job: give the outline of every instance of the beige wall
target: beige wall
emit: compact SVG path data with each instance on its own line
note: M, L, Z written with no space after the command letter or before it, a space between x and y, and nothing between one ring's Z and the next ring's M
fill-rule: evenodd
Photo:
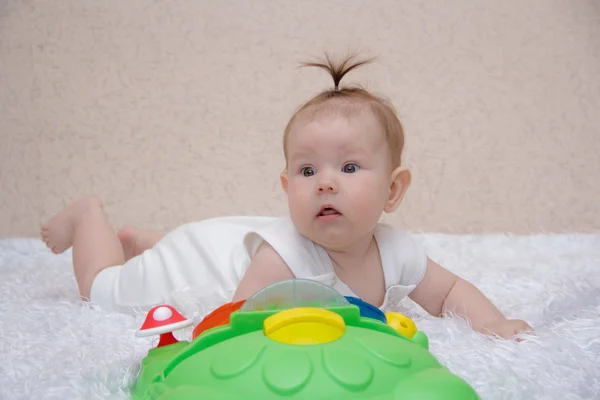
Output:
M296 69L297 62L326 51L340 54L357 49L379 57L379 62L349 75L350 80L391 98L399 110L407 132L407 162L414 172L414 183L402 208L388 220L415 230L457 232L492 232L587 231L600 229L600 131L600 5L596 0L424 1L93 1L0 1L0 235L36 235L40 223L76 197L92 193L102 196L116 226L130 223L153 229L169 229L187 221L225 214L280 214L287 211L277 176L283 164L280 143L282 129L295 108L318 91L332 85L322 71Z

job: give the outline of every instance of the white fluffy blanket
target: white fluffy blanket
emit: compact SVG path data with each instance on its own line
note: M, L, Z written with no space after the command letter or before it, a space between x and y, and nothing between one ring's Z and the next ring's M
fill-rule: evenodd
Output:
M432 258L475 284L510 317L524 319L536 329L537 336L523 342L497 341L473 333L465 323L456 319L429 317L407 299L394 305L413 317L418 325L430 338L430 350L456 374L469 381L484 399L600 399L600 235L569 234L520 237L507 235L477 236L421 235ZM134 334L144 317L140 312L118 313L79 301L69 252L57 257L48 252L40 241L32 239L0 239L0 399L127 399L141 360L156 339L136 338ZM188 316L200 318L202 313L191 300L179 305ZM179 333L179 338L190 339L190 328Z

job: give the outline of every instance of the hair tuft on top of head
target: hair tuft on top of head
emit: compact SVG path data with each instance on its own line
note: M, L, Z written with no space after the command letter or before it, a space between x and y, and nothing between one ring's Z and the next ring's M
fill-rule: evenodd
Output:
M371 62L376 58L362 59L357 59L357 54L348 55L343 61L337 62L325 52L325 59L301 63L299 67L316 67L327 71L333 79L335 87L320 92L298 108L289 120L285 128L283 138L283 148L287 169L288 155L288 140L291 130L302 115L305 121L316 118L320 115L340 115L346 117L353 115L360 115L363 110L368 111L376 119L383 131L390 150L392 169L401 166L404 143L404 131L401 123L392 104L388 99L374 95L358 85L351 85L340 87L340 81L347 73L359 67Z
M325 59L311 62L306 62L301 64L301 67L313 67L320 68L328 72L331 76L334 82L334 88L328 92L333 96L339 94L344 89L340 89L340 82L345 75L352 70L368 63L372 62L375 58L361 59L357 60L357 54L355 53L346 57L345 59L340 62L332 59L327 52L325 54Z

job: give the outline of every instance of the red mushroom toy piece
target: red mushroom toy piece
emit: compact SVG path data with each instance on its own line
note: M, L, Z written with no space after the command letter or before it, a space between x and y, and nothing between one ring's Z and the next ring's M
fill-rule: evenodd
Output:
M173 336L172 332L179 329L182 329L193 324L193 320L188 320L173 307L168 305L161 305L153 307L149 312L141 328L136 332L136 336L143 337L160 334L160 339L157 347L160 347L176 343L179 341Z

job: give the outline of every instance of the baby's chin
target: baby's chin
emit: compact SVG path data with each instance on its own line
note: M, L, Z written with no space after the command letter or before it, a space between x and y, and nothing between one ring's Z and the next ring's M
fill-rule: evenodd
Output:
M297 226L298 231L305 237L320 246L331 251L346 251L352 248L357 239L350 236L347 229L332 229L325 231L324 230L311 227L298 228Z
M291 212L290 215L293 223L297 231L303 236L328 250L344 252L353 249L356 244L363 237L367 236L370 232L356 232L357 227L352 225L348 219L330 223L322 223L318 221L316 216L311 220L307 220L307 215L296 215Z

